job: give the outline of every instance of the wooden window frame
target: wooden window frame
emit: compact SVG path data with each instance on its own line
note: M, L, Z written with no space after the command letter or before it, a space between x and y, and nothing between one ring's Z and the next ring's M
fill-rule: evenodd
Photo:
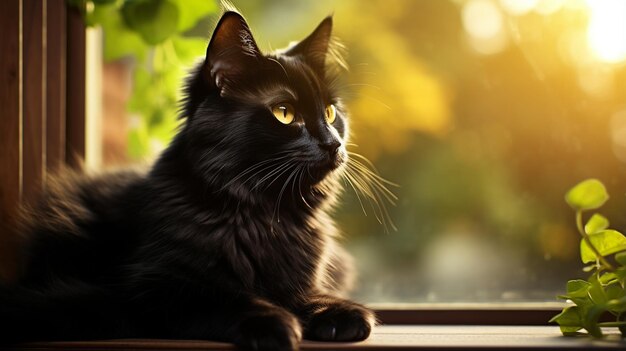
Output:
M0 43L0 81L3 85L0 91L0 105L3 109L0 121L0 212L0 277L10 280L16 267L14 258L17 236L9 232L20 203L33 200L46 185L47 174L64 166L79 167L85 154L85 25L78 10L68 7L65 0L2 0L0 4L0 31L3 37Z

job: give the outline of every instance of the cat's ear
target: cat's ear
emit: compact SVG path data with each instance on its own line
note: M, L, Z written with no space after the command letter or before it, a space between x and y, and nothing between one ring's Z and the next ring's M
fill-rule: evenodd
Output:
M301 56L311 67L319 72L324 72L326 57L328 52L332 29L332 16L329 16L324 19L310 35L294 46L288 49L284 54L288 56Z
M250 29L243 17L239 13L232 11L228 11L223 14L216 27L207 49L204 67L204 74L206 79L211 81L218 88L223 90L228 84L254 71L262 56L262 55L253 37Z

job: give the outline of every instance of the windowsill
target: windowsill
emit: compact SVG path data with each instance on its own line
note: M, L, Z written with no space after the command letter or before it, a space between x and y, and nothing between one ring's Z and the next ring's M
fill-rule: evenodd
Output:
M329 343L304 341L301 346L301 350L330 350L347 349L370 350L405 350L409 349L426 350L476 350L509 348L519 350L533 349L552 350L581 349L587 350L598 349L626 349L626 341L621 339L616 331L603 339L597 340L586 337L562 337L558 327L552 326L477 326L393 325L377 326L369 339L358 343ZM34 343L19 346L20 350L169 350L232 350L232 345L207 341L141 340L114 340L110 341Z

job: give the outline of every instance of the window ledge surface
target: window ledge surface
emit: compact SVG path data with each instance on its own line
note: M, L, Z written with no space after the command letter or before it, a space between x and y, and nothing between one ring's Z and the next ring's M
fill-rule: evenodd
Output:
M626 349L626 341L622 340L617 333L609 334L604 339L596 340L586 337L563 337L556 326L458 326L448 325L444 326L426 325L385 325L376 327L368 340L356 343L333 343L304 341L301 346L301 350L410 350L478 350L507 348L517 350L562 350L579 349L583 350L604 349ZM206 341L178 340L120 340L77 342L44 342L19 345L19 350L188 350L233 350L232 345L228 344Z

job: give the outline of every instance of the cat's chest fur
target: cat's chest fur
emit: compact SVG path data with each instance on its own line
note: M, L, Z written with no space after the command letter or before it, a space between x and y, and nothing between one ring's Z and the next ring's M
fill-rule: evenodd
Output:
M167 255L181 267L186 280L203 280L209 287L219 281L241 291L246 291L272 299L284 301L304 291L319 291L322 287L321 279L325 276L326 258L332 239L328 234L330 223L319 221L316 214L311 211L291 206L285 206L279 211L272 206L264 205L212 206L203 210L186 204L169 213L177 213L176 218L162 216L170 226L168 232L157 236L172 239ZM151 255L159 262L163 262L162 252L156 251Z
M215 231L207 234L215 237L217 243L240 280L243 286L268 295L280 294L313 289L316 275L320 274L321 262L327 240L319 227L312 218L301 214L297 210L285 211L281 214L267 213L261 208L238 208L232 212L223 214L225 220L221 226L210 228Z

